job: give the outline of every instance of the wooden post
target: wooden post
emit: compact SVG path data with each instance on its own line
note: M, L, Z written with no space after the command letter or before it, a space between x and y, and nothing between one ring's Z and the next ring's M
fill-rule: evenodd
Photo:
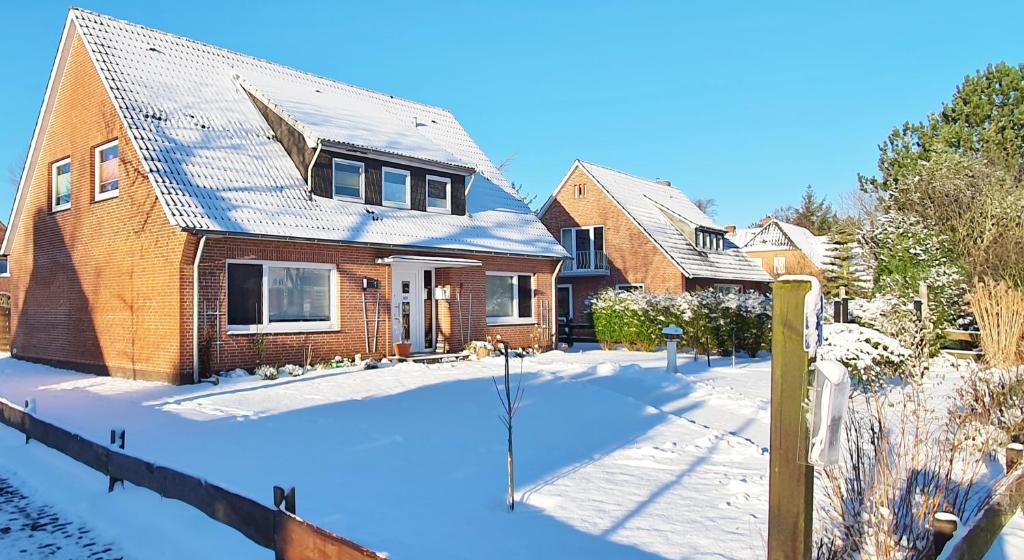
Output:
M833 321L836 323L843 323L842 306L842 300L835 300L833 303Z
M933 517L932 523L933 549L933 558L937 558L956 532L958 524L958 519L956 515L946 512L936 512Z
M812 552L812 523L814 470L800 454L800 440L808 437L802 406L805 388L809 382L810 359L804 348L804 300L811 287L810 281L781 279L775 283L773 290L773 312L769 502L768 560L810 560Z
M1005 454L1005 462L1006 472L1009 473L1014 470L1014 468L1018 466L1024 458L1024 444L1018 443L1012 443L1007 446Z

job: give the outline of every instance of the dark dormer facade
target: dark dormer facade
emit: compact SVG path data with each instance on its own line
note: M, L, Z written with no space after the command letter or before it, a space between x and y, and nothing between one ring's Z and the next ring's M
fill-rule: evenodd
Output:
M315 196L369 205L456 215L466 215L466 190L469 177L475 172L472 168L420 160L337 143L326 143L311 149L302 133L260 100L250 94L249 98L266 121Z

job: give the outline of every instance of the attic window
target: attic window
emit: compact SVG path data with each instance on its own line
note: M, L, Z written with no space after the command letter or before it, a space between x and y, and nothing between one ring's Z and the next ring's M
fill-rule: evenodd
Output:
M51 169L52 210L56 211L70 208L71 204L71 160L68 158L55 163Z
M383 205L398 208L411 208L411 196L410 173L404 170L387 167L382 167L383 185Z
M450 213L451 189L451 179L432 175L426 175L427 204L426 209L431 212Z
M364 163L340 159L333 159L333 195L335 199L346 200L351 200L361 202L364 200L364 186L365 168Z
M99 201L117 196L119 191L119 152L118 143L116 140L95 148L95 200Z
M724 244L725 238L724 233L697 228L695 231L695 245L700 249L707 252L720 252L724 251Z
M575 185L575 198L582 198L586 197L587 192L586 183L580 184Z

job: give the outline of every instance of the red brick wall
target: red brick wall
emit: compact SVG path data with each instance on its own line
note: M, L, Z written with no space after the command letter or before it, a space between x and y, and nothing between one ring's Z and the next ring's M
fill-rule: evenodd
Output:
M80 39L75 36L72 43L67 64L47 129L41 138L39 162L29 182L19 223L14 245L10 249L13 349L18 357L114 375L176 382L186 377L191 364L182 364L182 309L186 304L180 279L186 255L186 235L171 226L145 174L138 157ZM120 194L116 198L94 201L94 147L114 139L120 139ZM72 164L72 204L69 210L51 212L50 165L70 155Z
M608 276L579 277L571 276L561 276L557 283L573 285L575 320L583 319L584 302L587 297L605 287L621 284L644 284L646 290L659 293L677 293L686 289L686 279L679 269L654 243L582 169L576 168L567 180L565 187L558 192L542 218L544 224L556 239L560 239L560 228L596 225L605 225L604 242L610 270ZM577 198L575 185L586 185L586 197Z
M210 238L206 244L201 265L200 294L200 309L213 309L219 305L220 312L227 313L226 260L243 259L336 264L340 306L338 331L307 333L268 333L265 360L270 364L301 363L305 349L312 344L314 360L319 361L338 355L351 357L358 352L364 356L380 357L391 353L391 283L390 266L376 263L377 258L400 254L416 254L427 255L431 253L392 249L388 250L356 246L233 238ZM435 283L451 286L452 300L438 302L438 331L448 342L453 351L462 349L466 341L459 331L457 294L461 294L464 319L469 322L469 301L472 294L472 340L499 334L514 347L533 345L531 336L538 325L490 326L486 324L485 270L535 273L535 317L539 319L542 306L550 307L551 276L555 265L554 260L445 253L445 255L480 260L484 266L456 269L437 269ZM227 334L226 315L222 315L220 334L221 347L219 360L213 350L212 370L220 371L238 367L252 369L256 364L256 353L252 344L255 334ZM362 277L377 278L380 282L380 320L376 354L366 352L363 326ZM371 351L374 329L374 313L377 291L371 290L366 293ZM544 349L550 347L550 336L544 335L541 344ZM212 329L215 324L211 317L203 325Z

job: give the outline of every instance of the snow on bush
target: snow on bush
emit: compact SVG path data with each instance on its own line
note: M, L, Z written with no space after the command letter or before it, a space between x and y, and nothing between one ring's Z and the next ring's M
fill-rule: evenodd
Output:
M240 368L238 368L228 371L223 371L218 374L218 377L227 379L236 378L242 378L247 377L250 375L248 371Z
M272 380L277 379L279 375L278 371L275 367L268 365L262 365L257 367L255 371L255 375L265 380Z
M695 293L669 294L609 290L599 293L590 300L590 308L593 315L596 336L604 345L621 344L631 348L650 350L663 344L662 328L674 323L684 329L683 341L687 346L701 353L715 352L721 355L732 354L734 347L754 356L768 345L770 338L771 298L755 292L727 295L709 290Z
M825 324L823 345L817 350L817 360L837 360L848 368L852 378L865 386L876 386L888 379L903 377L908 373L907 361L911 358L912 352L895 339L871 328L855 324Z
M295 377L303 375L305 372L304 367L292 364L288 364L278 369L278 375L281 376L286 376L284 375Z

